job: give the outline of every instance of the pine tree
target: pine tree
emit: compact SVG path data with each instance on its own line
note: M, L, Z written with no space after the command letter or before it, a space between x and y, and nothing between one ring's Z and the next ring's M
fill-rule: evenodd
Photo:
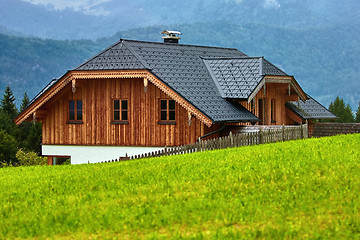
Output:
M17 114L17 110L15 104L15 98L13 95L13 93L9 86L7 86L5 92L1 101L1 108L12 120Z
M29 129L29 133L25 142L24 143L24 148L30 151L32 151L38 154L39 155L41 154L41 150L42 134L42 126L41 122L36 122L33 124L31 124L31 128Z
M5 132L4 130L0 130L0 168L3 164L7 164L16 165L17 163L16 153L17 151L17 143L15 139L10 135Z
M20 112L21 112L25 109L30 102L29 98L26 92L25 91L24 97L20 106L20 110L19 108Z
M360 103L359 101L359 105L356 113L355 122L360 123Z
M335 120L337 121L335 122L348 123L354 122L354 117L351 108L349 104L345 105L344 101L337 96L334 102L331 102L329 109L332 113L338 117L339 118Z

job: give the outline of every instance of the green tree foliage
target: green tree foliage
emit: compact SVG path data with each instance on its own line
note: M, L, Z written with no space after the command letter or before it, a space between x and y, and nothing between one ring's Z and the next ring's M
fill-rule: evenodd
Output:
M360 103L359 101L359 105L356 113L355 122L360 123Z
M16 129L17 131L16 125L12 120L8 114L4 111L1 108L0 111L0 130L4 130L7 134L14 136L16 135Z
M20 106L20 107L19 111L22 112L27 106L30 102L30 100L26 92L25 92L22 102Z
M28 150L36 153L40 155L41 153L42 132L42 124L39 122L34 122L36 123L31 124L30 122L31 126L29 130L29 133L26 139L23 144L23 147Z
M0 162L3 164L9 164L16 165L17 163L16 152L17 154L17 143L15 139L11 135L7 134L4 130L0 130Z
M24 122L19 126L14 123L13 119L17 114L17 110L14 102L15 98L9 86L8 86L5 91L3 98L1 101L0 116L0 129L3 133L3 142L1 146L0 161L5 164L11 164L13 165L17 163L17 159L15 155L17 151L17 147L23 148L26 152L27 151L33 152L40 155L41 153L41 142L42 138L41 127L41 123L37 122L36 123ZM20 108L21 111L24 110L29 103L29 98L25 92ZM4 142L9 141L8 144ZM15 146L15 149L12 147Z
M34 152L27 152L20 148L16 154L16 157L18 161L18 164L22 166L41 165L46 165L47 161L47 159L48 158L39 156Z
M331 102L330 107L329 105L329 110L339 118L334 121L344 123L349 123L354 122L354 117L351 108L349 104L345 104L343 99L341 99L337 96L334 102Z
M5 90L5 92L1 101L1 109L12 119L18 114L17 109L15 103L15 98L12 91L8 85Z

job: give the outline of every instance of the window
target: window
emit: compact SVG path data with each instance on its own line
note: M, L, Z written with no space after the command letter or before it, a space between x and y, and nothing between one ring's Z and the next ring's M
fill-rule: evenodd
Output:
M113 100L113 123L128 123L128 100L122 99L117 99Z
M275 99L271 99L271 123L276 123L276 110Z
M260 120L259 124L262 125L266 124L265 123L265 99L259 99L258 102L258 113L259 113L258 117Z
M82 100L70 100L69 103L69 114L68 119L70 123L82 123L83 117L82 118L83 109Z
M173 100L166 99L161 99L160 102L160 123L175 123L175 101Z

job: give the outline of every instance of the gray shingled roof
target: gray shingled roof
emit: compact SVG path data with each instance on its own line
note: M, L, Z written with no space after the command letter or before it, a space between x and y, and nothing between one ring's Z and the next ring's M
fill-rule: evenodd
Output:
M255 87L256 87L263 77L262 72L262 58L233 58L229 59L204 59L204 62L207 67L209 72L219 91L221 96L224 98L240 98L245 99L249 97Z
M172 89L183 97L208 117L215 122L232 121L258 121L258 118L241 106L235 106L221 96L204 63L202 58L233 58L248 57L244 54L236 49L175 44L147 42L128 40L120 40L120 41L73 70L118 70L141 69L147 69L166 84Z
M298 115L304 119L310 120L313 119L321 119L338 118L334 115L327 109L307 94L308 99L304 102L303 101L293 102L288 102L286 103L286 107L298 114Z
M283 76L288 76L285 72L280 69L265 59L263 57L263 74L266 75Z
M204 62L220 93L223 98L238 98L247 99L265 75L274 75L287 76L287 74L272 64L262 57L243 57L239 58L220 58L204 59Z

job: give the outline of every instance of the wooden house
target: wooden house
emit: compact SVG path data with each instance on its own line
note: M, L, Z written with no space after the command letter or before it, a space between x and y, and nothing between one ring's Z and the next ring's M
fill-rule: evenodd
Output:
M226 126L241 126L247 124L277 125L298 123L309 119L334 117L330 112L306 94L294 78L278 68L262 57L250 57L236 49L178 44L178 38L171 32L167 32L164 43L127 40L121 40L74 69L67 72L61 77L50 82L30 103L28 107L15 118L16 125L26 121L42 121L42 154L48 156L49 164L56 164L64 158L71 158L71 163L81 163L96 162L163 149L166 146L176 146L195 142L200 138L210 138L220 136Z

